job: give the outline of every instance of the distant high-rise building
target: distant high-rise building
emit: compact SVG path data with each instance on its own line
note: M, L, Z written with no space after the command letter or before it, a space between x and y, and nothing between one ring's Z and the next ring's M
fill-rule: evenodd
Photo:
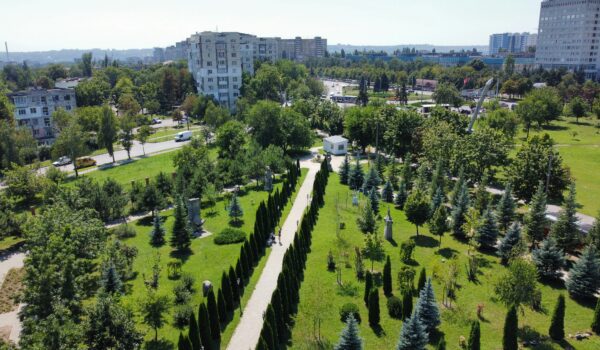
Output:
M572 70L583 70L587 78L598 79L600 71L600 67L598 63L598 55L600 51L600 28L599 24L600 8L600 0L544 0L541 5L536 54L536 65L546 69L565 68Z
M534 47L537 39L537 34L531 34L526 32L524 33L508 33L494 34L490 35L489 46L489 54L493 55L504 52L515 53L527 52L530 47Z
M311 57L324 57L327 51L327 40L320 37L312 39L303 39L299 37L292 39L283 39L276 37L258 37L253 35L235 32L203 32L194 34L185 42L189 70L194 77L200 94L212 96L224 107L234 110L236 101L239 96L242 79L242 72L254 73L254 60L261 60L275 62L281 59L288 59L301 61Z

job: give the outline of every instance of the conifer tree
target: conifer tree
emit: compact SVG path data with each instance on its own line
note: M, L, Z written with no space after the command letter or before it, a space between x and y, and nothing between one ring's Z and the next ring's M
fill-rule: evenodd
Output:
M401 172L402 180L406 186L406 190L409 191L412 189L413 174L412 165L412 155L408 152L403 159L403 164Z
M363 297L366 306L368 306L370 292L373 287L373 283L372 276L370 272L371 271L367 271L365 277L365 284L364 299Z
M433 195L431 203L431 210L430 208L431 213L434 213L439 207L443 205L445 200L445 196L442 188L440 185L433 193Z
M416 314L411 317L405 320L402 326L401 334L397 345L395 350L424 350L429 340L429 338L425 327L422 323L419 317L418 318Z
M565 284L569 293L573 298L582 299L592 299L600 286L600 265L595 248L588 246L584 250L579 260L574 265L569 272L568 278Z
M114 293L120 294L122 290L122 282L118 272L113 262L111 261L103 267L101 282L102 291L108 294L116 294Z
M383 274L382 279L384 295L388 297L392 295L392 281L391 262L390 257L388 254L383 270Z
M226 308L228 312L232 312L234 309L234 304L233 299L232 290L229 279L226 273L224 271L222 274L221 284L221 288L223 291L223 293L225 301Z
M446 350L446 342L444 338L442 337L438 343L437 348L436 346L436 350Z
M452 232L455 236L459 237L464 238L466 233L464 231L463 227L466 220L465 216L467 213L469 206L469 198L468 189L464 183L460 188L458 193L454 195L456 199L451 212Z
M402 311L403 319L406 320L410 318L412 314L413 304L413 300L412 291L404 291L404 293L402 301Z
M489 207L485 212L482 218L481 224L477 230L474 239L479 243L480 247L488 249L495 247L499 233L498 227L492 210Z
M596 304L593 319L591 326L592 331L597 334L600 334L600 298L599 298Z
M379 214L379 195L376 190L376 188L372 188L368 193L369 199L373 212L377 215Z
M449 229L447 219L448 221L448 214L447 210L445 206L441 205L434 211L432 216L429 221L429 225L430 233L434 235L439 236L439 245L441 246L442 237Z
M214 341L219 342L220 340L220 326L221 322L225 320L226 315L219 315L216 302L214 293L212 287L207 294L207 308L209 319L211 336Z
M228 317L228 313L226 307L226 305L223 293L221 289L219 289L217 295L217 305L219 317L220 321L224 323L227 321Z
M489 182L489 176L486 172L482 178L477 187L474 198L474 206L481 214L485 211L490 204L490 194L487 189Z
M178 350L193 350L193 348L191 342L189 338L185 336L180 332L178 343Z
M520 242L521 238L521 229L519 224L515 222L506 233L500 244L498 248L498 254L500 255L502 264L506 265L512 256L513 252L513 248L517 246Z
M279 287L277 287L274 292L272 296L272 300L271 304L274 310L277 328L277 332L281 339L279 340L283 341L287 331L286 322L282 305L281 293Z
M503 231L507 231L513 219L514 221L516 204L512 196L512 183L507 183L505 187L504 191L497 205L496 210L496 217L497 215L499 225Z
M348 155L346 155L340 169L339 175L340 181L340 183L344 185L348 185L349 181L350 170L350 164L349 160Z
M188 333L188 337L191 343L193 350L201 349L202 344L200 336L200 332L198 326L194 313L192 312L190 316Z
M377 288L372 288L369 294L368 303L368 313L369 323L371 326L375 326L379 325L380 319L379 293Z
M544 190L544 186L543 182L540 182L536 191L530 203L530 209L524 219L525 229L525 233L532 244L535 247L539 241L544 239L546 225L547 221L546 216L546 208L547 198Z
M150 244L154 247L159 247L165 244L165 232L160 215L158 215L158 214L154 216L153 221L153 228L150 234Z
M398 191L394 200L394 204L399 208L402 209L408 197L407 189L406 184L404 180L401 180L398 186Z
M213 348L212 338L210 328L210 322L206 305L202 302L199 307L198 320L198 326L201 342L203 349L208 349L212 350Z
M359 190L363 184L364 180L364 173L358 157L357 158L356 163L354 167L352 167L352 168L349 175L349 185L352 190Z
M231 218L233 222L237 223L239 220L243 215L243 211L240 204L236 194L234 193L232 196L228 210L229 217Z
M439 309L437 305L431 279L428 279L424 287L420 290L419 299L416 305L414 314L419 318L421 322L425 327L427 332L430 334L441 324Z
M171 239L170 243L172 247L178 250L183 250L188 249L191 243L191 237L192 233L189 224L188 217L185 206L183 201L180 197L177 201L174 212L174 222L173 226Z
M579 232L577 224L576 209L577 204L575 199L576 193L574 182L570 187L569 194L565 202L564 209L561 211L557 220L552 227L551 234L556 240L558 246L566 251L575 248L579 242Z
M230 266L228 276L232 292L232 298L234 305L238 303L241 294L239 289L238 280L237 276L233 268L233 267Z
M558 247L555 240L550 236L543 241L540 247L532 251L532 259L537 268L539 274L541 278L555 279L560 278L562 274L561 271L564 267L566 263L564 252Z
M517 308L514 306L510 307L506 316L504 325L502 342L503 346L503 350L518 350L518 319Z
M381 182L381 178L380 178L376 168L375 166L371 166L368 173L364 180L362 187L362 190L363 194L368 195L374 188L376 191Z
M269 321L265 319L261 333L260 339L261 338L263 338L266 344L266 349L270 350L278 348L275 342L274 336L273 333L273 327L269 322Z
M426 269L423 267L420 271L418 280L417 285L417 291L420 292L423 288L425 285L427 281L426 273Z
M450 200L451 206L454 207L458 204L458 200L464 188L467 188L466 183L466 181L464 177L464 170L462 167L459 172L458 180L455 183Z
M564 339L565 334L564 331L565 302L564 295L560 294L559 296L552 315L550 328L549 329L549 334L552 339L558 341Z
M275 349L279 348L280 341L280 337L277 331L277 321L275 315L275 313L271 304L269 304L266 314L266 319L265 319L267 324L271 325L271 329L273 337L273 341L275 345Z
M269 350L267 343L263 337L261 336L259 339L259 343L257 345L256 350Z
M600 212L595 219L595 220L591 228L588 233L589 240L589 244L593 246L594 246L597 251L600 251Z
M347 319L345 327L341 333L340 338L334 349L335 350L363 350L362 342L363 343L362 339L359 334L359 330L357 322L352 314L350 314Z
M436 166L433 173L429 191L432 196L435 196L436 193L441 192L443 195L444 189L444 175L445 171L443 162L441 159L437 161Z
M374 233L377 228L377 223L375 215L372 204L370 199L367 199L367 201L363 207L362 205L360 215L357 219L357 224L360 230L364 233Z
M390 181L388 180L385 184L382 190L382 198L384 202L391 203L395 200L394 199L393 187Z
M476 321L473 321L471 327L470 334L467 345L467 350L480 350L480 339L481 335L480 330L480 324L478 320L474 320Z

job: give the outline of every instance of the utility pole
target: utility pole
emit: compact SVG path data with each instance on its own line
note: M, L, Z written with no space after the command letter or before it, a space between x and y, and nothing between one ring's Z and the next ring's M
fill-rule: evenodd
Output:
M6 56L7 62L10 62L9 55L8 46L6 41L5 40L5 44Z

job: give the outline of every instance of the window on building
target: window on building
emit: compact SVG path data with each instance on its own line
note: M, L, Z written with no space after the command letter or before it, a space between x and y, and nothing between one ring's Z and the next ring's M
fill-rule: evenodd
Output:
M72 110L71 109L71 105L68 105L64 108L68 111Z
M59 95L54 95L53 98L54 101L59 101Z
M50 127L50 118L44 118L44 124L46 127Z
M43 115L49 115L48 107L43 107L42 111Z
M71 95L65 95L64 98L65 101L70 101L71 99Z
M207 66L212 66L212 61L207 61Z
M36 114L37 113L37 109L35 108L30 108L30 114Z
M19 115L26 115L26 110L24 109L19 109L18 112Z

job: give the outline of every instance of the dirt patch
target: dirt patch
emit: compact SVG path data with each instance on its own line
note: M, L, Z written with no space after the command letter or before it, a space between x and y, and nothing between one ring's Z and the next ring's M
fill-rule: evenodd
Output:
M22 282L25 272L23 268L14 269L14 268L9 270L0 289L0 314L1 314L13 311L17 308L18 304L16 299L20 293L23 287Z

